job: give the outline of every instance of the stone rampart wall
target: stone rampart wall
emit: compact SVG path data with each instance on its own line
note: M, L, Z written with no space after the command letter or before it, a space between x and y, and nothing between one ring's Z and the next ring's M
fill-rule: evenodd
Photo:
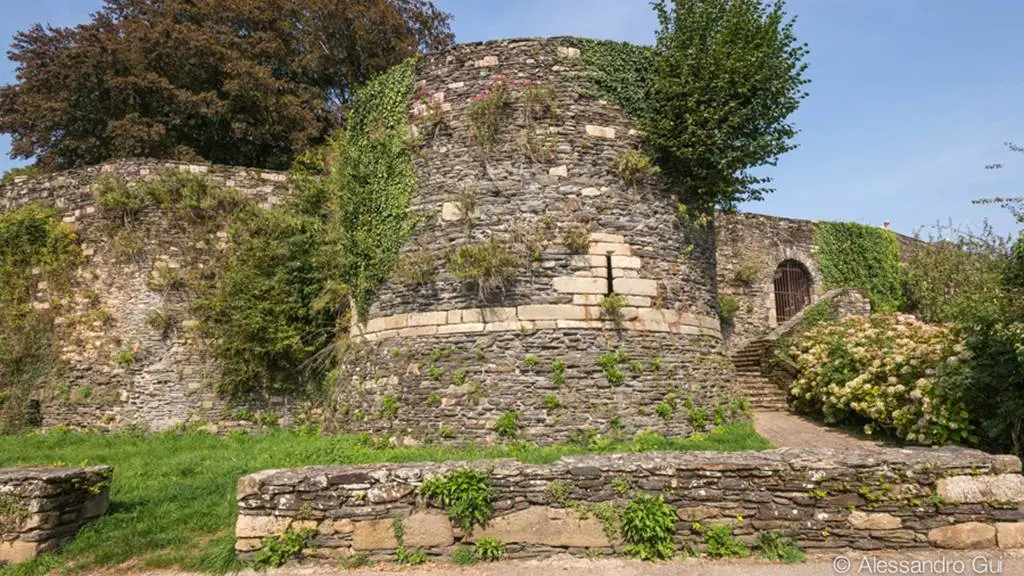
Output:
M41 553L53 550L57 545L71 537L81 526L105 513L109 503L109 488L113 470L109 465L88 468L68 469L36 468L12 469L0 469L0 564L21 562L32 558Z
M791 534L806 549L1024 548L1024 478L1018 458L956 448L932 449L915 448L836 453L825 449L790 449L736 453L657 453L563 458L550 465L527 465L507 460L469 463L470 467L486 472L495 491L493 518L465 533L438 505L417 495L423 480L457 469L459 463L334 466L262 471L239 479L237 496L240 512L236 528L236 550L247 558L264 545L264 538L305 528L313 531L303 554L312 557L343 557L361 553L377 559L393 558L397 547L421 548L431 556L448 556L456 546L490 536L506 543L508 557L547 556L562 552L580 555L622 553L623 545L615 514L592 512L599 503L620 511L636 493L660 495L677 511L675 546L701 550L704 544L695 525L729 524L735 537L750 545L764 530ZM402 519L403 541L396 539L394 518Z
M216 365L207 357L190 312L188 290L166 286L168 277L188 283L215 259L225 240L227 221L222 221L217 231L199 233L154 207L143 210L130 230L141 243L133 257L118 254L116 237L124 230L101 215L95 204L96 185L103 178L118 176L133 184L155 177L163 170L179 170L203 174L215 181L238 190L239 194L266 207L278 203L287 193L286 174L243 168L146 160L125 160L24 180L0 187L0 208L5 212L35 201L57 207L74 227L84 254L70 301L56 311L57 340L64 368L36 394L44 425L114 428L132 424L159 430L191 421L231 421L231 410L210 388L216 377ZM43 290L35 306L44 310L51 308ZM154 326L154 313L172 320L165 326Z

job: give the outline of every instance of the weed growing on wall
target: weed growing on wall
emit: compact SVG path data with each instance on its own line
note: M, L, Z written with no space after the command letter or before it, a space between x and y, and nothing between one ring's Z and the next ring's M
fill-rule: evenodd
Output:
M460 468L446 474L429 478L420 486L419 493L426 498L433 499L441 505L448 516L459 523L463 530L468 531L475 525L485 526L493 512L492 503L497 493L491 488L489 474L470 468Z
M767 531L759 534L755 546L760 556L768 560L785 564L801 563L805 561L805 553L793 538L774 531Z
M737 558L749 556L749 550L743 543L736 540L733 535L731 526L727 524L710 525L703 525L694 522L692 528L703 537L706 546L705 553L712 558Z
M520 257L508 247L492 238L482 242L463 244L451 253L448 259L448 269L451 274L461 281L475 286L481 299L486 301L487 297L497 292L504 293L508 285L516 279L520 265Z
M620 294L612 293L601 298L599 302L599 307L603 317L613 322L616 328L621 329L624 321L624 309L627 303L626 297Z
M720 319L727 324L732 323L736 314L740 308L740 302L736 297L730 294L720 294L718 297L718 311Z
M82 259L76 237L70 225L63 223L57 210L37 203L33 203L0 215L0 433L16 432L37 419L26 410L31 392L41 387L58 370L58 354L53 342L53 315L59 312L61 299L71 287L75 271ZM48 307L44 309L33 304L41 294L45 282Z
M652 496L645 494L636 494L621 512L621 532L626 543L625 553L641 560L668 560L675 554L675 548L672 538L675 534L676 511L666 503L661 496Z
M501 124L508 107L509 87L507 79L504 75L495 75L487 81L485 88L471 98L468 113L470 123L473 144L486 155L497 138Z
M628 150L621 153L615 157L614 166L615 170L622 180L628 186L634 186L646 182L655 176L660 173L660 169L653 161L650 156L638 150Z
M263 547L256 552L253 559L254 567L258 570L280 567L299 556L308 539L312 538L316 533L314 529L305 529L297 532L289 528L281 535L264 538Z
M859 288L870 300L873 312L894 312L900 307L903 297L900 263L900 244L894 233L877 227L847 222L820 222L814 239L818 252L818 264L826 288Z
M482 561L493 562L500 560L503 556L505 552L506 544L498 539L491 537L485 537L479 539L476 543L474 552L477 559Z

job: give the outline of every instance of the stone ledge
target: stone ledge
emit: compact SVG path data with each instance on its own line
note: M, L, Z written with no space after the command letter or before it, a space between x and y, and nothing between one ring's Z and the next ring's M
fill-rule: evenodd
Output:
M633 300L625 311L625 320L620 327L603 318L598 303L601 296L595 295L593 300L585 299L581 303L526 305L517 307L460 309L445 311L405 314L370 319L365 325L352 327L351 336L373 341L398 336L423 336L428 335L485 332L525 331L556 328L573 328L603 330L621 330L721 337L718 318L676 312L672 310L631 306L650 302L645 296L630 296Z
M548 465L523 464L513 460L313 467L260 472L240 479L238 488L239 518L236 549L245 558L260 547L259 535L296 526L316 528L318 536L304 554L313 557L335 557L361 553L379 559L392 558L399 544L421 548L430 555L448 555L455 545L467 545L485 537L499 538L521 555L612 553L623 544L616 533L606 531L594 506L621 510L631 497L616 489L623 481L631 487L630 493L661 494L682 521L677 525L676 542L700 547L702 540L689 523L729 524L737 537L754 539L763 530L784 530L805 547L821 549L891 549L931 547L941 549L1024 548L1024 507L1010 508L1005 504L946 504L940 507L922 506L917 497L934 492L940 481L972 469L983 479L1011 461L974 450L955 448L875 448L838 451L826 449L781 449L759 452L721 453L705 452L592 455L562 458ZM493 518L466 533L440 511L439 504L417 496L417 489L426 479L466 466L486 472L496 493ZM859 494L887 483L895 475L906 480L880 505L868 504ZM393 518L403 518L404 543L395 538ZM561 483L572 505L551 493L554 482ZM818 488L831 493L830 498L809 498L806 491Z

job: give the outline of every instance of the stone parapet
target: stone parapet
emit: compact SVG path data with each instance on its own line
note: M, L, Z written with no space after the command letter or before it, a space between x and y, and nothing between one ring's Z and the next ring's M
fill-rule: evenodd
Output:
M109 488L113 470L109 465L85 468L40 468L0 469L0 564L24 562L41 553L53 550L57 545L71 537L81 526L106 512L109 502Z
M362 553L378 559L392 558L397 547L421 548L431 556L448 556L454 547L491 536L507 544L508 557L537 557L566 552L579 555L621 553L624 545L613 510L620 510L638 493L661 495L677 514L675 545L700 550L703 544L698 525L728 524L736 538L750 544L765 530L787 533L806 549L1013 548L1024 547L1024 485L1018 459L957 448L930 449L916 448L834 452L826 449L782 449L760 452L722 453L661 453L568 457L547 465L529 465L507 460L464 463L330 466L264 471L241 478L238 484L237 550L245 558L263 546L265 538L305 527L313 531L303 554L312 557L341 557ZM485 472L494 491L493 518L467 532L445 516L438 503L417 495L423 481L465 466ZM404 539L393 530L395 517L403 520ZM603 506L600 516L593 512L595 504Z

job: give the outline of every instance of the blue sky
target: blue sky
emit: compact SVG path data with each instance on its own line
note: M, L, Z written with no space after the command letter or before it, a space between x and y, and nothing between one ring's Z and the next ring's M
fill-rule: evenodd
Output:
M743 205L744 210L801 218L855 221L873 225L889 219L896 230L908 233L940 221L976 226L987 217L1002 234L1017 230L1013 220L999 208L971 205L971 199L996 195L1024 195L1024 154L1009 153L1003 143L1009 139L1024 143L1024 76L1021 69L1024 41L1018 26L1024 19L1024 1L1009 0L789 0L788 11L798 17L797 34L810 45L809 96L793 119L800 130L798 149L782 157L778 166L764 171L775 180L777 191L762 202ZM526 36L572 35L651 43L656 22L647 0L434 0L438 6L456 15L453 26L459 42ZM14 32L37 21L66 26L85 22L100 0L0 0L0 44L9 45ZM0 61L0 83L13 82L13 64ZM0 156L0 172L19 163ZM1003 170L987 171L985 164L1003 162ZM0 150L9 150L9 140L0 135Z

